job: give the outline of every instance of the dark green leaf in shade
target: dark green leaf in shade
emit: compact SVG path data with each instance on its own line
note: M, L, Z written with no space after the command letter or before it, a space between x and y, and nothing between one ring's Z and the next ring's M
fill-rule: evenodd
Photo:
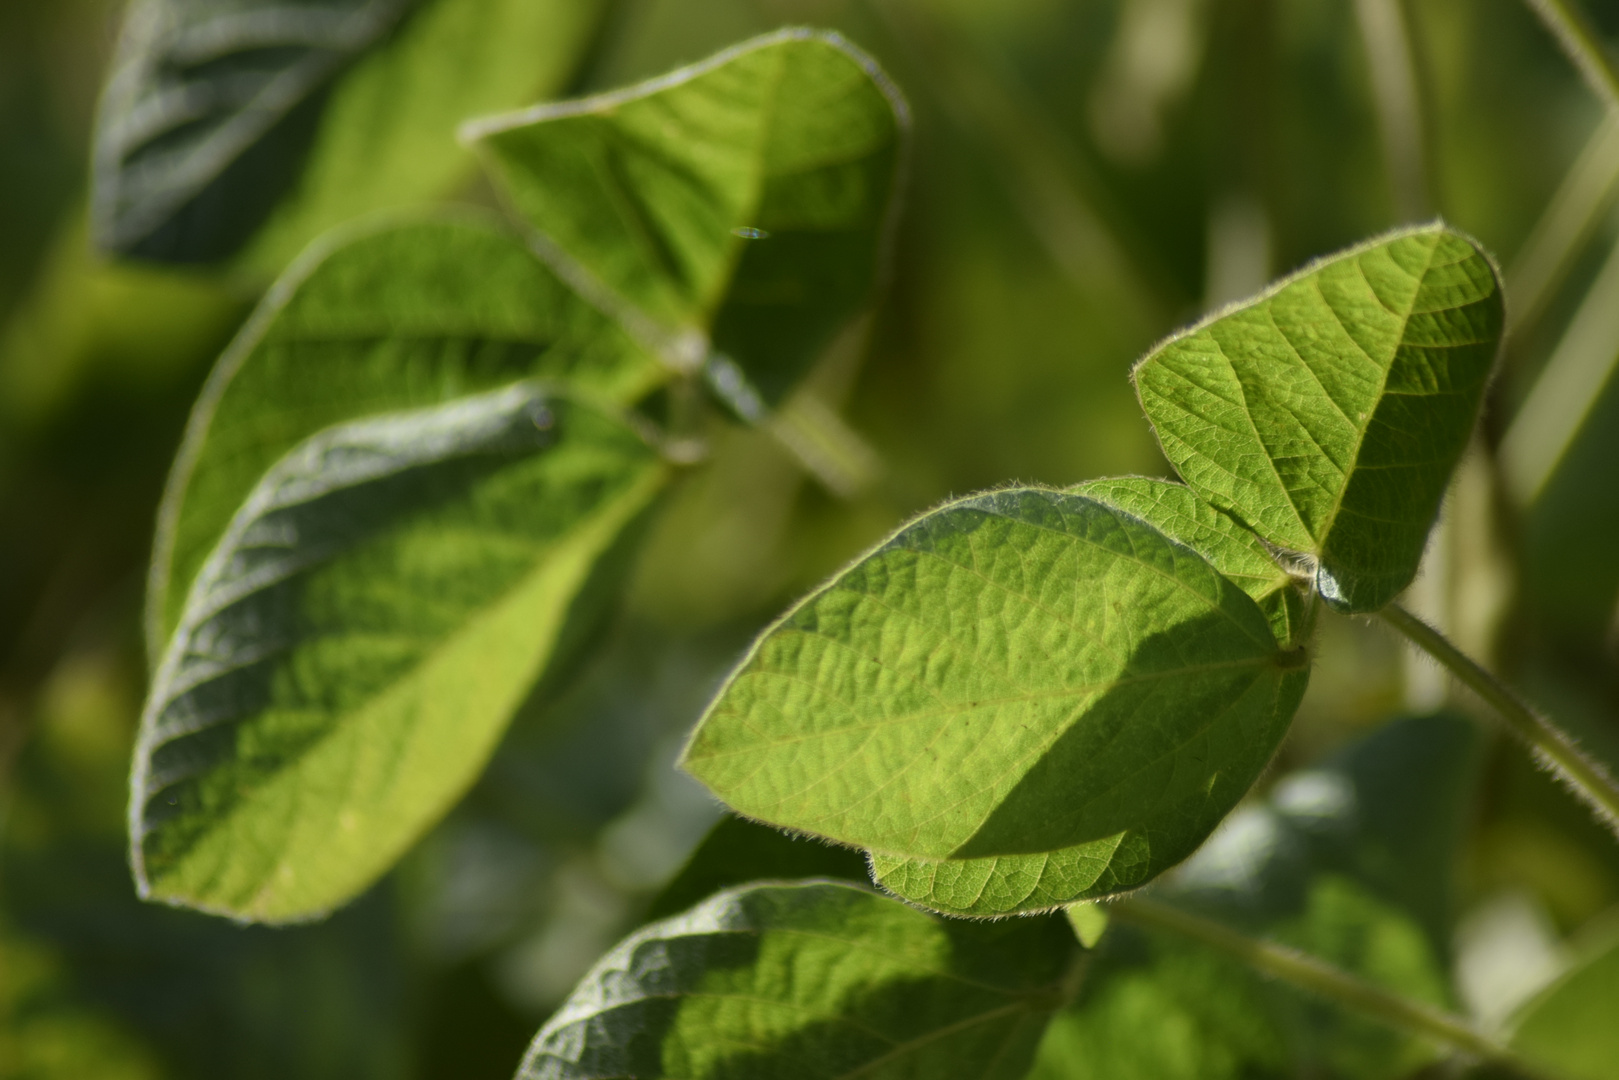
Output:
M607 954L538 1033L518 1073L519 1080L628 1080L647 1078L815 1080L845 1077L1016 1080L1024 1075L1048 1017L1058 1002L1074 946L1071 931L1058 919L1009 920L992 924L945 921L853 885L813 882L794 885L761 885L724 891L683 914L643 928Z
M603 315L578 298L518 242L476 217L439 215L335 233L288 271L219 362L196 405L162 504L148 588L146 631L154 653L173 632L192 580L231 519L268 468L298 443L326 427L368 415L427 406L532 377L559 378L620 403L634 398L661 378L661 367Z
M801 603L763 634L699 722L683 764L738 812L775 825L870 849L881 884L910 900L951 913L985 915L1034 910L1137 886L1187 856L1246 792L1275 751L1308 680L1306 655L1278 645L1259 606L1199 555L1131 515L1088 497L1021 487L958 500L915 520Z
M380 39L406 15L415 0L247 0L185 3L180 0L138 0L130 6L101 108L96 138L93 234L103 249L174 261L206 261L227 255L250 234L295 171L319 116L319 94L349 62Z
M1155 348L1134 370L1138 394L1166 455L1195 492L1278 547L1317 559L1316 587L1329 604L1346 611L1374 611L1389 602L1412 581L1452 472L1469 439L1501 336L1504 303L1495 267L1476 243L1440 224L1392 234L1312 265L1245 303L1220 312Z
M1151 890L1156 899L1194 910L1253 936L1277 940L1408 997L1449 1008L1445 974L1457 858L1468 827L1482 760L1482 739L1472 722L1454 715L1395 720L1321 765L1286 775L1265 800L1236 811L1194 856ZM1408 1075L1433 1059L1433 1047L1314 998L1184 939L1132 927L1115 918L1074 1004L1054 1020L1030 1080L1217 1080L1305 1075L1360 1080Z
M907 121L904 103L874 62L834 34L787 29L732 48L703 63L622 91L474 122L466 128L515 208L538 231L538 245L595 293L604 290L649 323L689 364L711 358L710 382L743 414L778 403L840 326L869 301L890 230Z
M1143 477L1124 477L1089 481L1067 490L1108 503L1151 524L1166 535L1198 551L1226 577L1253 597L1267 616L1279 642L1291 645L1307 641L1312 624L1310 603L1296 586L1294 578L1257 536L1228 515L1207 504L1184 484Z
M469 177L476 163L455 141L455 127L468 116L522 105L555 93L569 78L606 5L600 0L139 0L131 5L102 106L96 136L93 199L94 239L105 250L174 263L212 262L243 254L249 267L272 275L318 233L364 213L408 206L444 197Z
M1619 983L1619 935L1609 923L1571 971L1524 1006L1514 1019L1515 1030L1510 1044L1530 1060L1549 1067L1569 1080L1619 1080Z
M580 607L598 563L653 502L667 475L658 454L622 421L540 385L525 383L428 409L356 421L325 430L298 445L255 486L198 575L154 681L136 750L131 803L132 860L142 895L256 920L281 921L319 914L352 897L379 876L476 778L515 709L572 634L571 623L597 615Z
M868 881L866 860L859 852L796 836L730 814L716 823L674 878L657 895L645 916L648 921L658 920L680 912L721 889L754 881L811 878L832 878L863 883Z

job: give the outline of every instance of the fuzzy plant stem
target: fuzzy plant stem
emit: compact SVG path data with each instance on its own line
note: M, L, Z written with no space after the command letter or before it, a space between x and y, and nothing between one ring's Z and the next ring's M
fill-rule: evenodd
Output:
M1379 612L1380 617L1471 689L1499 715L1510 730L1597 812L1610 828L1619 831L1619 786L1600 764L1581 751L1571 736L1524 703L1508 686L1465 654L1436 629L1394 603Z
M1619 110L1619 77L1601 42L1587 20L1571 5L1570 0L1526 0L1527 4L1542 21L1588 85L1610 110Z
M1109 915L1128 923L1194 940L1241 962L1251 968L1407 1032L1425 1037L1474 1059L1500 1066L1519 1076L1539 1080L1546 1076L1499 1042L1477 1030L1463 1018L1384 989L1294 949L1247 936L1217 922L1158 901L1133 896L1107 905Z

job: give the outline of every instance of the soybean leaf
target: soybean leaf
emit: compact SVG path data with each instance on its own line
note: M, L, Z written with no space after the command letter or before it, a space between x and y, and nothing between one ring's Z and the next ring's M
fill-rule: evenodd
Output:
M1329 604L1343 611L1373 611L1390 601L1412 581L1449 478L1468 441L1499 342L1503 318L1501 289L1492 261L1473 241L1439 224L1383 237L1308 267L1246 303L1222 312L1161 344L1134 369L1139 396L1167 457L1193 490L1276 546L1317 559L1316 587Z
M1135 517L1083 496L1026 487L961 499L916 520L789 612L759 639L702 719L685 753L684 765L742 815L869 849L883 886L940 910L967 915L1030 910L1139 885L1189 854L1246 791L1273 754L1307 682L1307 656L1279 646L1257 604L1202 557Z
M1157 898L1207 914L1253 935L1281 941L1402 994L1440 1006L1450 1006L1445 976L1454 874L1480 772L1482 742L1474 725L1460 717L1443 715L1394 721L1322 764L1284 777L1268 799L1235 812L1197 854L1152 889ZM1409 1074L1432 1059L1432 1047L1258 975L1232 960L1170 935L1117 925L1107 932L1077 1000L1052 1023L1030 1080L1280 1077L1304 1075L1370 1080Z
M1225 576L1255 599L1267 616L1280 643L1295 644L1307 639L1310 627L1310 608L1288 572L1255 534L1224 513L1210 506L1184 485L1149 477L1106 478L1077 485L1068 490L1111 504L1150 523L1166 535L1200 552Z
M1619 1032L1612 1020L1619 1014L1619 937L1609 925L1601 943L1590 949L1575 967L1531 1001L1517 1014L1511 1047L1532 1060L1549 1066L1572 1080L1614 1080L1619 1077Z
M257 269L275 273L318 234L369 212L410 206L451 195L477 172L476 158L455 139L456 128L467 118L555 96L572 77L609 4L604 0L427 0L394 33L366 53L334 83L296 180L241 255Z
M254 264L273 272L318 232L359 213L440 198L466 177L473 163L454 143L454 128L465 116L524 103L558 90L601 13L596 0L138 0L130 7L97 124L92 205L95 239L105 250L171 262L207 262L227 258L252 242Z
M835 34L786 29L723 52L708 61L622 91L468 124L464 137L475 141L513 205L538 230L541 246L639 314L700 361L712 349L710 380L744 416L778 403L836 331L868 301L889 231L907 119L904 103L874 62Z
M306 917L345 901L374 880L477 777L513 711L589 611L593 568L652 502L666 475L658 455L619 420L531 383L432 408L342 424L305 440L263 476L196 578L144 710L132 781L132 860L141 894L266 922Z
M160 509L147 601L147 634L150 647L158 651L174 630L194 576L255 484L291 448L325 427L364 416L431 405L535 376L560 378L616 401L629 401L660 378L660 366L607 318L581 300L515 240L475 217L438 215L334 234L288 270L221 359L196 404Z
M858 852L782 832L730 814L715 824L673 879L668 882L653 901L645 918L649 921L665 918L689 907L721 889L753 881L825 877L864 883L868 880L866 861Z
M829 883L748 886L723 892L685 913L638 931L602 958L537 1035L518 1073L520 1080L769 1077L787 1080L845 1077L1015 1079L1023 1077L1050 1012L1056 1007L1074 942L1060 919L1012 920L990 925L944 921L858 887Z

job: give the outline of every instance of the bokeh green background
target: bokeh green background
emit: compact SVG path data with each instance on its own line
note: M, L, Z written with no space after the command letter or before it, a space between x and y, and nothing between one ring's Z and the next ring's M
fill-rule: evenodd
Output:
M569 95L623 85L786 22L833 26L881 59L913 104L916 135L891 278L880 304L823 362L815 385L873 451L871 480L853 495L828 492L766 433L734 430L719 438L713 467L688 481L656 533L608 644L558 709L519 719L484 780L384 883L326 923L271 932L136 902L122 839L128 754L146 678L138 616L155 505L189 407L208 368L266 283L248 273L110 264L88 250L84 220L91 121L122 6L112 0L8 0L0 9L0 1077L504 1077L528 1038L585 967L630 925L718 813L710 799L669 767L684 732L745 640L786 602L910 514L949 496L1012 480L1065 484L1112 473L1167 473L1126 379L1131 362L1162 334L1310 259L1405 221L1439 214L1482 239L1514 276L1515 260L1602 113L1521 0L1409 0L1421 146L1415 186L1391 167L1354 0L627 0L604 5L600 31L577 59ZM1445 566L1420 587L1429 613L1519 681L1600 753L1619 745L1619 380L1611 379L1543 493L1527 510L1493 492L1487 452L1475 459L1453 503ZM1619 848L1514 747L1494 743L1462 870L1463 909L1514 896L1556 949L1619 901ZM1374 625L1329 618L1310 694L1280 766L1312 762L1401 709L1435 706L1444 687ZM1484 425L1487 443L1500 437L1591 285L1619 230L1605 210L1538 319L1516 323ZM1609 40L1619 41L1619 3L1586 5Z

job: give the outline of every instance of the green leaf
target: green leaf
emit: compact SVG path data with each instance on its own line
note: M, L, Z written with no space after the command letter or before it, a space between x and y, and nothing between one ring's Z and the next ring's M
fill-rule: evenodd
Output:
M1138 394L1166 455L1193 490L1276 546L1315 558L1317 590L1333 607L1348 611L1376 611L1412 581L1449 478L1470 436L1501 335L1504 308L1499 280L1490 258L1469 239L1441 225L1395 233L1310 266L1242 305L1219 313L1157 347L1134 370Z
M221 359L196 405L161 506L147 599L147 637L154 651L173 633L192 580L239 507L270 466L296 445L325 427L365 416L432 405L532 377L559 378L620 403L631 400L661 379L662 368L608 319L577 297L519 243L475 217L440 215L335 233L288 271Z
M1281 649L1255 602L1204 559L1137 518L1083 496L1026 487L965 498L919 518L790 611L758 641L702 719L686 751L683 765L743 815L871 850L881 884L909 899L952 913L985 915L1043 908L1139 885L1189 854L1247 790L1274 753L1308 680L1304 651Z
M131 5L97 125L93 199L94 235L103 250L174 262L210 262L230 257L249 244L255 268L274 272L320 231L365 212L442 198L468 177L475 163L454 141L455 126L470 114L518 106L555 92L568 78L605 5L597 0L139 0Z
M760 880L781 880L821 877L866 883L868 878L866 859L855 851L788 834L735 816L727 816L714 825L681 869L653 901L646 916L647 921L658 920L680 912L721 889Z
M868 302L888 235L907 121L904 103L872 61L835 34L787 29L730 49L699 65L614 93L478 121L465 129L517 210L539 231L538 244L578 277L659 328L655 333L692 366L716 351L709 380L744 414L778 403L840 326Z
M518 1073L520 1080L771 1077L780 1080L849 1077L1020 1080L1048 1017L1059 1001L1063 976L1075 946L1065 925L1055 918L972 924L941 920L848 884L808 883L747 887L720 893L687 913L641 929L605 956L537 1035Z
M369 212L401 208L453 194L477 172L477 160L454 136L465 118L550 98L569 82L608 5L607 0L428 0L397 31L369 51L334 83L296 180L242 254L243 260L270 274L280 270L315 236Z
M1266 614L1279 642L1291 645L1307 640L1311 624L1309 603L1294 585L1293 576L1285 569L1252 531L1202 500L1186 485L1146 477L1105 478L1080 484L1066 490L1110 504L1145 521L1173 539L1201 553L1220 572L1254 598Z
M352 59L377 42L405 16L415 0L320 0L302 3L275 0L186 3L181 0L138 0L130 6L98 119L92 223L97 244L108 250L176 261L209 261L229 253L252 231L295 167L319 113L318 95Z
M1601 943L1590 950L1573 969L1531 1001L1517 1014L1511 1048L1573 1080L1619 1080L1619 1029L1613 1022L1619 1011L1619 937L1609 925Z
M595 615L579 608L597 562L649 506L666 480L656 451L619 420L530 383L432 408L333 427L303 442L263 476L198 575L149 695L135 757L131 811L132 860L142 895L268 922L317 915L353 896L380 875L477 777L517 705L550 665L573 622Z
M1457 857L1472 819L1484 745L1476 725L1461 716L1442 715L1393 721L1319 765L1284 776L1267 798L1236 811L1191 859L1152 888L1154 897L1217 919L1252 936L1280 941L1406 996L1449 1008L1444 959L1448 951ZM1182 938L1133 928L1119 918L1105 936L1077 1001L1054 1020L1030 1080L1173 1080L1305 1075L1373 1080L1409 1074L1432 1059L1433 1049L1421 1040L1335 1007Z

